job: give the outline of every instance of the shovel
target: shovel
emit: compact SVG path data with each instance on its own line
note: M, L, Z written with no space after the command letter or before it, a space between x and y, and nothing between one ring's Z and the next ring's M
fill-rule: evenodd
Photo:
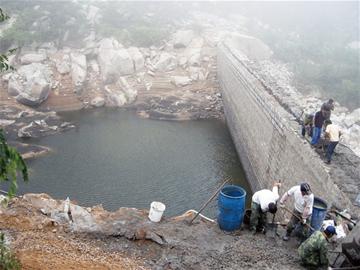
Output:
M214 198L223 187L224 185L230 181L230 178L229 178L225 180L221 185L215 192L201 208L192 220L190 220L189 225L193 224L192 223L198 216L206 207Z

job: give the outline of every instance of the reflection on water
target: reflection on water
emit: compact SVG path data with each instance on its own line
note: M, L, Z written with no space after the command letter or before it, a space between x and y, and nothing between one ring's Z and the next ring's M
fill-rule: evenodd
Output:
M26 184L20 183L19 193L36 192L45 192L58 199L64 199L68 196L82 205L90 206L101 204L108 210L115 210L121 207L149 208L151 201L160 201L166 204L165 214L170 216L180 214L189 209L199 209L218 187L226 176L231 176L234 183L240 185L250 192L226 125L220 121L210 120L175 122L140 119L133 112L105 109L99 110L64 114L65 120L76 124L78 128L62 134L32 141L53 148L54 152L44 157L28 162L30 170L30 182ZM211 217L216 217L216 200L203 212Z

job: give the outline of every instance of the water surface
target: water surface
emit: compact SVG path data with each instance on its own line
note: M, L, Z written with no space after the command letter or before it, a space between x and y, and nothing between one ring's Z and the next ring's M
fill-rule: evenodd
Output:
M160 201L166 204L166 215L170 216L180 214L189 209L199 209L218 187L226 176L230 176L235 183L250 191L229 133L226 124L217 120L186 121L180 122L151 120L138 118L134 112L103 109L91 111L67 113L63 115L66 121L74 122L77 128L61 134L30 141L48 146L54 150L51 154L28 162L30 173L30 183L20 183L19 193L44 192L58 199L64 199L68 196L82 205L89 206L100 204L107 210L115 210L121 207L132 207L148 209L151 201ZM211 217L216 217L216 200L203 212Z

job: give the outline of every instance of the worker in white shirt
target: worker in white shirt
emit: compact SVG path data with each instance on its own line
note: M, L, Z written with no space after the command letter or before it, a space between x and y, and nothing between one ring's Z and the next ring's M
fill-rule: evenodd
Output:
M281 184L279 183L274 183L272 190L265 189L255 192L252 197L251 210L252 210L251 214L250 223L250 230L257 232L261 232L266 233L267 212L275 214L277 210L277 207L276 203L279 198L278 190Z
M326 120L325 123L326 127L325 132L325 139L329 141L329 142L326 149L326 163L330 164L331 163L331 159L335 149L340 139L340 137L342 134L339 126L334 124L333 125L331 120Z
M294 207L293 214L287 226L286 234L283 238L284 241L288 241L291 234L297 224L300 223L303 225L302 229L302 233L304 237L308 237L308 233L307 226L304 224L309 224L312 212L314 200L314 196L311 191L311 189L308 183L303 183L300 185L294 186L285 193L280 200L280 207L284 207L284 204L289 197L292 196L294 197ZM299 216L301 219L300 221Z

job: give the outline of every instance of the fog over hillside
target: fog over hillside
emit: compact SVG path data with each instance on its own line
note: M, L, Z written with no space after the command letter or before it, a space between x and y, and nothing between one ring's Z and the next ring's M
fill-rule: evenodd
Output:
M2 51L12 47L35 47L44 42L52 42L58 47L70 46L80 48L85 45L87 38L93 34L97 40L106 37L115 37L122 45L145 47L162 45L177 28L191 28L200 32L202 27L193 19L196 12L204 12L221 17L233 23L233 28L228 31L239 31L258 37L272 48L275 58L289 64L289 68L294 72L297 86L304 92L316 95L321 94L326 98L331 97L352 109L360 107L359 48L359 3L355 1L342 2L344 1L296 2L292 1L276 2L266 1L250 2L246 1L236 2L158 2L84 1L0 1L0 6L13 18L1 27L1 46Z

